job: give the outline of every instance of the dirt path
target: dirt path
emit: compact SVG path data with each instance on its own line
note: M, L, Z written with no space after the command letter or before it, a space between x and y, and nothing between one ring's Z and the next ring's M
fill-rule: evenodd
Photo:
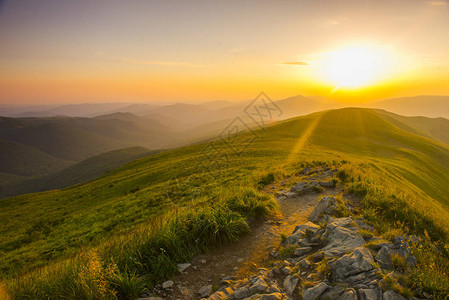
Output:
M223 277L228 276L234 276L237 278L242 278L257 271L257 269L266 265L269 259L268 253L279 245L282 233L291 234L297 224L304 223L321 197L327 195L340 195L344 192L337 188L327 189L321 193L314 193L278 200L280 207L280 214L273 219L251 225L252 232L244 236L238 241L215 250L207 254L199 256L193 259L189 268L183 273L178 275L173 279L175 286L171 294L163 297L166 299L198 299L197 292L202 286L211 285L218 287ZM267 187L269 193L272 187Z

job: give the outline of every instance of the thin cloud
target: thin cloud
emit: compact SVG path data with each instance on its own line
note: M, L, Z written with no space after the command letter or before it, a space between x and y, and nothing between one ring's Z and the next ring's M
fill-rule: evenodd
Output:
M306 66L310 65L306 62L299 61L297 62L285 62L281 64L288 65L293 65L302 66Z
M98 56L113 60L131 64L147 65L168 66L175 67L179 66L184 67L201 67L202 65L179 61L157 61L145 60L141 60L125 57L112 56L104 54L103 52L97 51L96 54Z
M427 4L431 6L444 6L448 4L448 2L446 1L427 1Z

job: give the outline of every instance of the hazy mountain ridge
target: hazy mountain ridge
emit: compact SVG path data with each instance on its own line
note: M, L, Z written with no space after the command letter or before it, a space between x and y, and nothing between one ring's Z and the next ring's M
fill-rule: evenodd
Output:
M43 176L19 181L11 184L0 185L0 198L8 197L26 193L40 192L50 190L63 188L92 180L104 174L109 171L119 167L131 161L160 152L161 151L151 151L142 147L133 147L124 149L109 151L72 165L60 171Z

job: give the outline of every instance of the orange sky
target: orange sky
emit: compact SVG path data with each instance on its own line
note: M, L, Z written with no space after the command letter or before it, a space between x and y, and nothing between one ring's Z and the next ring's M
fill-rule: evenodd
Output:
M95 102L197 101L250 99L263 89L276 99L299 94L324 96L347 102L358 102L382 98L426 94L449 95L449 1L337 1L235 1L156 1L136 0L126 4L119 0L41 1L6 1L0 5L0 104L33 104ZM365 47L376 62L363 67L366 56L355 57L351 54L342 58L338 52ZM367 75L367 80L360 86L353 86L362 75ZM383 70L376 73L372 69L380 66Z

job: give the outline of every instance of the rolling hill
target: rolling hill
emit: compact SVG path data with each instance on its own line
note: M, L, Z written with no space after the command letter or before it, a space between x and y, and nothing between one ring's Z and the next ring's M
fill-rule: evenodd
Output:
M448 246L449 236L449 152L448 145L417 133L422 129L412 127L416 120L406 123L407 117L401 121L382 111L356 108L348 108L320 112L284 121L261 130L243 133L229 138L160 153L131 162L92 181L61 190L19 196L0 200L0 232L4 238L0 242L0 269L6 285L11 285L11 292L18 297L32 295L36 298L73 293L74 276L78 267L85 263L91 248L105 261L113 258L123 273L141 276L150 285L176 273L176 262L186 261L196 254L235 238L246 229L243 219L275 209L272 202L258 190L269 181L302 175L298 172L306 165L340 166L339 177L347 190L363 198L363 215L383 230L403 230L410 233L426 236L437 243ZM440 293L448 287L444 273L449 264L449 254L445 252L435 260L447 264L438 269L430 269L425 265L420 266L419 272L430 272L443 283L438 286L421 283L427 290Z
M109 171L119 167L124 164L142 157L152 155L161 151L155 150L151 151L142 147L133 147L124 149L109 151L89 158L85 160L70 166L60 171L41 176L26 179L22 177L10 183L3 181L6 184L0 185L0 198L8 197L21 194L65 188L73 185L92 180L104 174Z

